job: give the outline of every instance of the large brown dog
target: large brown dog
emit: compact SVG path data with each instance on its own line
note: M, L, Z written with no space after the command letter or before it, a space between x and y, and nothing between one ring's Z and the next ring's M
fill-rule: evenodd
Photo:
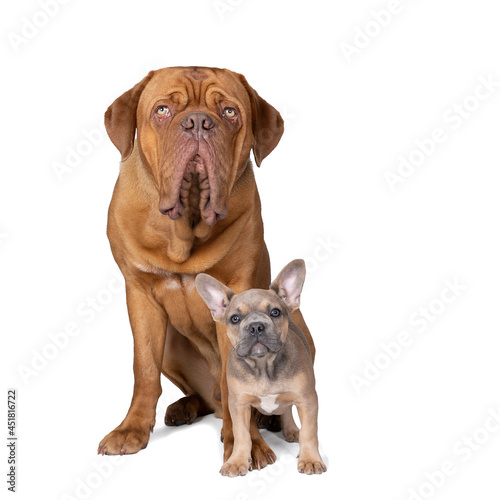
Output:
M194 286L194 278L200 272L208 273L238 293L251 288L268 288L270 283L269 255L264 240L260 201L249 156L252 148L257 166L276 147L283 132L283 121L279 113L253 90L242 75L223 69L187 67L153 70L140 82L117 99L106 112L105 123L110 139L122 155L122 164L109 210L108 235L114 257L125 278L127 303L134 340L134 388L131 406L123 422L100 442L98 454L133 454L146 447L155 421L156 404L161 393L160 374L164 375L187 395L169 407L164 420L168 424L190 423L198 416L214 412L223 419L224 461L231 455L234 440L227 400L226 362L230 346L223 324L215 324ZM275 455L261 437L256 422L251 423L253 468L260 468L275 461ZM298 309L292 317L305 334L314 353L312 339Z

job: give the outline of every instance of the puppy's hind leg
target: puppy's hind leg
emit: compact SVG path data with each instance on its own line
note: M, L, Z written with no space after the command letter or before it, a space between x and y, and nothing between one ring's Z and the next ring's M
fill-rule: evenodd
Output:
M299 442L299 429L295 423L292 412L292 405L281 415L281 422L283 430L283 435L286 441L291 442Z

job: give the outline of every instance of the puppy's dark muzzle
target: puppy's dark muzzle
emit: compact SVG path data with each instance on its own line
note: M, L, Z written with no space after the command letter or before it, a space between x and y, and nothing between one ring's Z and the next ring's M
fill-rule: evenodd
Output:
M253 336L257 337L260 335L265 332L265 327L263 323L261 322L257 322L250 324L248 327L248 332Z
M283 345L273 330L272 325L266 325L266 321L254 321L243 326L242 327L244 333L241 340L236 347L236 352L239 357L245 358L250 356L259 357L265 356L266 354L279 352Z

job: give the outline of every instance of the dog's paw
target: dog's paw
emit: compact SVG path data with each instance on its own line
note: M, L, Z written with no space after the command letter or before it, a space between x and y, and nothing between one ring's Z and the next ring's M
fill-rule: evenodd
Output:
M115 455L134 454L147 447L151 430L149 426L144 429L138 427L124 426L119 426L105 437L100 443L98 449L98 454L107 455Z
M205 403L201 397L197 395L193 395L184 397L173 403L167 408L164 421L167 426L177 426L185 424L189 425L194 422L197 417L206 415L212 411Z
M278 432L282 429L281 422L281 417L278 415L264 415L257 411L255 418L258 428L262 429L266 429L272 432Z
M221 475L231 477L244 476L250 470L252 470L252 460L249 456L245 461L245 459L239 460L235 459L231 459L225 462L220 470Z
M251 452L252 458L252 469L260 470L270 464L275 463L276 459L276 455L263 439L252 442L252 448Z
M294 429L296 430L284 430L283 433L284 439L288 442L299 442L299 429Z
M307 475L320 474L327 471L327 469L321 458L301 458L299 455L298 466L298 471Z
M251 457L252 459L250 470L260 470L270 464L276 463L276 455L259 434L259 438L252 439ZM226 432L224 429L223 444L224 442L224 465L231 460L234 444L234 437L231 429Z

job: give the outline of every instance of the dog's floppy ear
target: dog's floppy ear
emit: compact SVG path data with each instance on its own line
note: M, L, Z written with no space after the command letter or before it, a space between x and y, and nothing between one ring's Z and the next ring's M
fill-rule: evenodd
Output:
M105 114L105 124L107 132L112 142L120 152L123 161L129 157L133 149L137 120L136 115L138 102L143 90L154 74L152 70L148 75L131 89L116 99L107 110Z
M223 322L226 309L231 299L236 293L214 278L206 274L202 273L197 275L195 282L196 288L201 297L209 308L215 321Z
M252 126L254 138L253 150L256 163L259 168L262 160L272 152L279 142L284 132L284 122L279 112L262 98L258 94L248 83L246 79L243 75L239 75L241 81L245 87L249 95L252 108Z
M300 302L300 296L305 279L306 271L304 259L296 259L288 264L280 273L271 285L270 289L275 291L281 299L285 302L292 312L299 308Z

